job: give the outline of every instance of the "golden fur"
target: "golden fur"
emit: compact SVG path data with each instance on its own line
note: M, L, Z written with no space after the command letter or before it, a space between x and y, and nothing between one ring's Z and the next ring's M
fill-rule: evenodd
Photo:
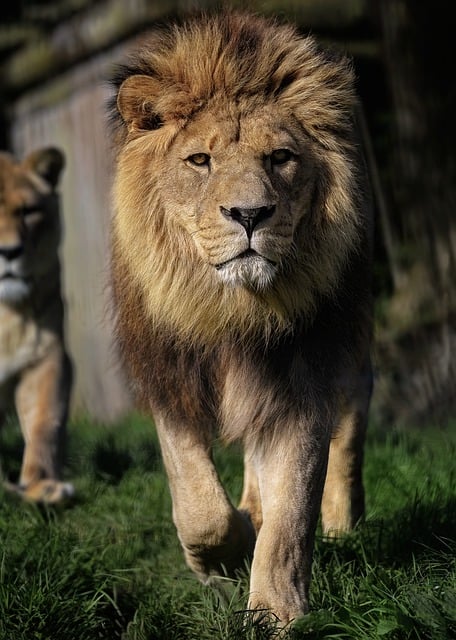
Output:
M370 389L370 211L354 123L356 100L350 61L320 49L313 38L301 36L294 27L240 12L196 17L153 33L117 77L115 132L117 155L112 232L112 279L118 341L142 405L153 412L170 481L174 518L188 563L203 580L223 571L234 572L245 554L253 553L250 608L267 607L285 623L306 611L313 536L323 491L330 437L334 437L323 504L323 527L328 534L351 528L364 510L361 477L362 447ZM238 511L234 509L220 485L209 454L214 427L228 440L240 439L245 445L245 488Z
M7 410L15 404L25 444L21 472L18 484L5 483L7 487L19 493L24 499L49 503L57 502L73 493L72 485L60 481L59 474L71 382L71 368L65 349L63 335L63 308L60 292L60 268L58 256L60 233L58 198L55 190L64 162L63 154L55 148L44 148L31 153L20 163L7 153L0 154L0 425Z

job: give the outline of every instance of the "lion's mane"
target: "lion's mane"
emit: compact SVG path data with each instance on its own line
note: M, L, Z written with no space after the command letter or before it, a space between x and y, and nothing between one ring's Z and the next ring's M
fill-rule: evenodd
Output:
M145 376L144 351L158 341L179 344L198 353L213 349L222 342L264 344L313 321L323 301L336 296L344 284L344 275L360 257L367 260L369 237L363 178L359 171L360 163L353 116L356 106L353 69L349 58L320 48L311 36L302 36L294 26L236 12L217 16L203 16L156 30L148 35L144 45L119 72L113 83L116 90L131 76L148 76L151 92L133 96L135 116L132 122L123 121L115 104L111 105L117 152L117 175L113 195L116 212L112 232L112 276L117 328L121 348L140 379ZM176 136L200 111L230 105L241 114L251 112L265 104L279 105L294 117L312 142L312 158L317 174L311 209L297 236L292 256L270 289L260 292L247 287L230 288L220 281L213 267L202 261L188 235L166 213L167 196L152 169L161 164ZM365 281L353 295L362 298L367 288Z

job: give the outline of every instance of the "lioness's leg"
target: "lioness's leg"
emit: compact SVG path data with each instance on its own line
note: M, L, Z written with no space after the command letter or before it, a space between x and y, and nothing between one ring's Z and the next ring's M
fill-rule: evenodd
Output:
M15 397L17 411L25 445L19 484L19 489L25 498L36 501L52 503L57 502L73 493L73 486L59 480L64 445L69 396L69 378L71 374L69 362L61 352L56 351L35 367L24 372L17 386Z
M304 614L308 608L308 596L315 529L318 519L326 467L329 437L324 431L314 434L300 429L284 433L282 440L258 452L255 460L262 502L263 522L257 538L251 572L249 608L269 611L284 624Z
M174 425L155 415L155 420L158 433L164 462L168 476L173 505L173 517L184 552L187 563L202 581L206 582L211 575L232 575L237 569L242 568L245 557L252 553L254 541L254 531L249 519L234 508L221 484L211 458L209 438L187 425Z
M352 398L348 404L344 406L341 418L331 440L327 473L322 502L322 526L324 534L331 537L335 537L339 534L351 530L364 513L364 491L362 479L363 454L369 401L371 393L371 377L369 372L359 377L356 389L356 396Z

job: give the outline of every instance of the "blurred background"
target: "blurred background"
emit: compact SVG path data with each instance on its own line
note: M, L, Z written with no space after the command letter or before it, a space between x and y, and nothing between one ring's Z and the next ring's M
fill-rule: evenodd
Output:
M452 67L455 57L453 20L447 0L369 0L253 0L229 4L290 19L328 44L343 49L354 58L363 110L362 135L374 191L376 214L375 276L376 332L374 353L375 387L372 410L374 420L384 424L443 424L456 415L456 84ZM211 1L161 0L18 0L2 4L0 11L0 148L13 152L18 158L39 146L56 145L66 153L67 164L60 187L64 225L62 259L68 346L77 372L72 410L110 424L132 409L132 402L113 346L108 289L108 239L112 161L105 104L110 94L108 79L129 48L156 23L189 10L213 7Z

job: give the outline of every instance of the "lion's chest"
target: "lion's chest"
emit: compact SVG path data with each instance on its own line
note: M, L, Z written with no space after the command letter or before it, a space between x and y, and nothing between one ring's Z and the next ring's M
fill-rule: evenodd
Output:
M242 349L235 343L222 344L210 351L201 352L170 346L164 347L158 341L151 346L148 372L143 389L144 396L152 411L160 414L164 412L177 424L196 424L199 428L218 429L227 440L243 439L246 433L254 429L271 428L278 416L294 418L302 405L303 386L308 377L304 372L305 364L296 345L285 344L271 350L246 348Z

